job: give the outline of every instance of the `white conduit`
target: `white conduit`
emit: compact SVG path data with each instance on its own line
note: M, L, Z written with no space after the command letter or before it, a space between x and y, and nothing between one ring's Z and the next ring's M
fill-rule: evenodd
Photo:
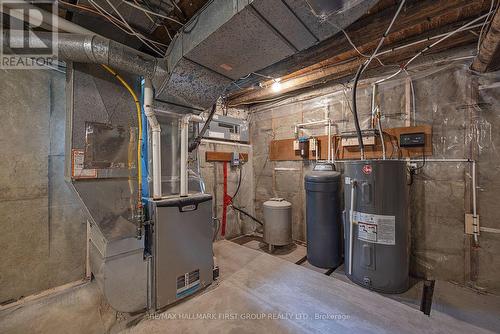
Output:
M472 182L473 210L473 231L474 241L477 246L478 240L478 229L477 216L476 195L476 161L472 161Z
M318 121L313 121L306 123L304 123L296 124L294 130L296 137L298 137L298 133L299 129L304 128L311 126L323 125L327 125L328 129L327 128L328 140L328 145L327 162L333 162L333 158L331 142L331 129L332 123L328 116L324 116L328 118ZM316 157L316 160L318 160L318 157ZM316 151L317 153L317 149L316 147Z
M180 196L185 197L189 195L187 169L188 171L188 157L189 135L189 124L191 121L200 123L206 121L203 117L191 114L188 114L182 118L181 123L181 143L180 166Z
M350 226L349 231L349 267L348 271L350 276L352 273L352 264L353 254L352 256L353 250L353 227L354 229L353 218L354 207L355 199L354 201L355 193L356 181L353 179L351 179L351 192L350 211L350 215L349 222Z
M55 14L48 12L25 1L22 5L23 9L29 9L25 10L19 9L19 2L15 3L4 2L2 1L2 12L13 16L21 20L25 19L24 15L28 16L30 22L39 22L40 20L46 25L53 27L55 31L60 30L70 33L81 34L96 35L95 33L89 30L71 22L62 18ZM17 8L9 8L15 4ZM7 11L3 8L6 7L11 10ZM46 19L50 17L50 21Z
M153 185L153 199L158 199L162 197L161 180L161 130L160 125L157 120L156 116L153 110L153 89L152 85L151 80L145 78L144 89L144 111L151 129L152 135L152 163Z

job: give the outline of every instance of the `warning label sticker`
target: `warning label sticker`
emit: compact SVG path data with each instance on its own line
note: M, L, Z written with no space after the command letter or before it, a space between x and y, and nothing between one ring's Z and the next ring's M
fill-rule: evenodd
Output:
M358 224L358 239L368 242L389 245L395 245L395 216L389 216L370 214L353 211L353 223Z
M72 152L72 176L74 179L89 178L96 178L97 176L97 169L85 169L84 166L84 150L77 149L73 149Z

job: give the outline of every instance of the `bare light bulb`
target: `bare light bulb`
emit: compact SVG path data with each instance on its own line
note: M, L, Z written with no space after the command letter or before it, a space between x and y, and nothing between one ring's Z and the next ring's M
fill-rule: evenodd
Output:
M274 82L271 87L272 91L276 93L280 91L281 91L282 87L281 82L280 84L280 80L276 79L275 78Z

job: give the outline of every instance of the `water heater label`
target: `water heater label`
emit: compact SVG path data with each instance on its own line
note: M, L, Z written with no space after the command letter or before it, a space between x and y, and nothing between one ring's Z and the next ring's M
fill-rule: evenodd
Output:
M358 225L358 239L368 242L389 245L395 245L395 216L377 215L353 211L353 222Z

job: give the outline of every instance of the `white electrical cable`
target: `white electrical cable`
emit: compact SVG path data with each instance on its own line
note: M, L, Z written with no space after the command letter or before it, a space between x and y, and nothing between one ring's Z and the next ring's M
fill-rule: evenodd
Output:
M479 52L481 43L482 41L482 37L484 29L486 26L490 16L493 12L495 0L492 0L491 2L490 9L486 18L481 28L480 33L478 39L477 48L477 52Z
M488 13L481 16L458 28L449 33L448 33L437 41L426 47L420 51L403 65L398 71L391 75L385 78L379 80L374 83L379 84L392 78L396 76L409 66L414 60L427 51L436 45L447 39L457 33L461 31L466 30L470 26L488 16Z
M365 64L363 69L362 71L366 70L373 59L373 58L377 56L378 50L380 49L396 20L405 3L405 0L402 0L398 8L389 25L387 29L380 40L376 48L370 57Z
M132 7L142 11L149 14L166 19L170 21L178 24L182 26L183 26L183 23L175 19L170 17L150 10L125 0L122 1L122 2Z
M126 26L130 31L132 33L147 46L152 50L162 57L164 56L164 52L160 49L153 45L150 45L147 40L140 36L128 23L122 15L110 0L105 0L108 4L116 13L120 18L121 20ZM95 4L95 1L91 0L92 3Z
M108 18L108 21L125 33L132 36L136 36L136 34L138 34L143 38L148 41L152 43L166 47L168 47L168 45L148 38L142 34L138 32L131 32L118 24L116 23L120 23L123 24L123 22L108 12L102 7L98 4L92 0L89 0L89 3L94 6L95 9L104 17Z
M416 101L415 92L414 88L413 81L410 75L406 69L404 69L404 70L410 81L410 85L412 98L412 107L413 121L413 125L416 126Z

